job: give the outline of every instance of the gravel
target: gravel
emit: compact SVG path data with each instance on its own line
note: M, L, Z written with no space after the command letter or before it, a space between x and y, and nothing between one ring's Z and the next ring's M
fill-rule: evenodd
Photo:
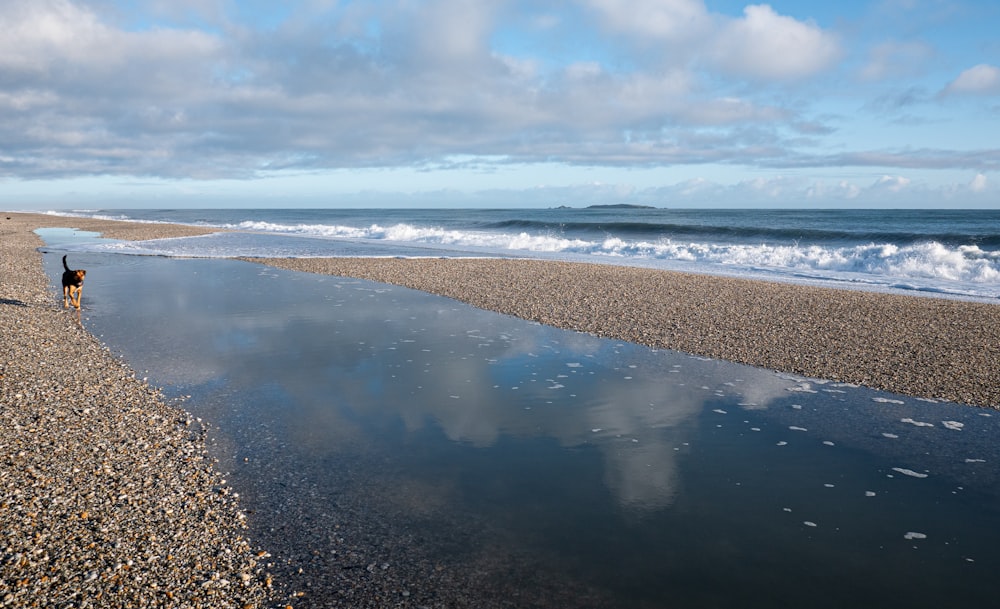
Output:
M244 537L245 517L235 496L206 454L205 428L185 411L166 405L158 392L139 379L81 326L77 310L64 310L44 272L37 249L43 242L31 232L45 216L0 215L0 418L0 607L267 607L276 596L268 570L267 555ZM121 234L142 234L139 226L126 226ZM52 219L53 225L65 225L65 219Z

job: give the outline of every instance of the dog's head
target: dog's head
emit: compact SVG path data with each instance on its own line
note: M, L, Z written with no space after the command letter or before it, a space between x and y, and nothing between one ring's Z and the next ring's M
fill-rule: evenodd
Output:
M84 280L86 274L86 270L76 270L73 271L75 282L78 285L82 284Z

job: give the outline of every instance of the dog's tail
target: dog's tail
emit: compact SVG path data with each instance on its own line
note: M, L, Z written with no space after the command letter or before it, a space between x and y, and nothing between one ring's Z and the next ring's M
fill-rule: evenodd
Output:
M64 269L68 272L72 270L68 267L67 260L67 255L64 255L62 259L62 260L64 267Z

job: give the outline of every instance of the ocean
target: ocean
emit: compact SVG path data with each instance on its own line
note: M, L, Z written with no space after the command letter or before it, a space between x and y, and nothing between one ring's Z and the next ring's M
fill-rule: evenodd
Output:
M229 229L239 233L133 243L129 242L79 245L81 249L148 255L196 257L307 257L344 256L452 257L456 256L525 257L617 264L859 289L916 293L989 301L1000 298L1000 210L708 210L612 207L595 208L499 209L111 209L50 211L54 214L133 221L178 223Z

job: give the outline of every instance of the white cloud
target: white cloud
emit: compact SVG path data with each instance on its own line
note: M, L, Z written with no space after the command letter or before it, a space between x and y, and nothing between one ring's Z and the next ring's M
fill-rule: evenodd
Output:
M587 0L584 10L562 10L571 3L498 0L389 0L360 3L301 0L262 15L222 0L114 4L103 0L0 0L0 177L47 178L86 175L119 175L198 178L253 177L285 169L300 171L386 167L442 167L459 154L495 165L544 163L615 168L685 166L723 165L737 172L767 168L803 176L807 170L852 166L877 167L877 173L961 168L963 189L969 173L991 173L1000 168L1000 149L955 150L927 148L931 135L881 151L861 151L849 141L829 141L833 124L851 126L849 119L798 95L796 87L783 87L780 97L760 81L792 81L826 70L841 52L839 39L815 23L781 15L767 5L748 6L740 17L710 13L702 0ZM907 74L927 50L919 44L889 42L874 46L866 75L877 80ZM814 180L801 183L745 182L738 189L693 181L680 190L686 197L705 196L708 191L757 197L799 197ZM989 91L998 69L977 65L952 83L955 91ZM815 196L851 197L851 187L828 185L815 188ZM906 186L898 179L878 184L886 193Z
M987 177L983 173L979 173L973 178L969 184L969 189L973 192L982 192L986 190L988 183Z
M31 2L6 3L0 17L0 68L5 70L36 71L48 77L70 77L73 72L82 70L81 79L97 75L114 78L116 71L136 63L148 61L159 62L158 68L172 68L185 61L205 61L220 50L219 42L211 35L199 31L153 28L137 34L114 28L101 21L96 14L65 0L38 0ZM150 78L158 75L147 72L144 76ZM123 80L132 74L120 74Z
M926 63L935 54L931 46L921 42L908 42L888 41L876 45L870 52L868 62L861 70L859 75L862 80L873 81L889 80L915 76L922 72Z
M489 54L489 36L492 30L495 3L478 0L434 0L423 5L415 6L413 12L403 11L403 18L407 21L398 25L415 38L417 43L410 49L418 53L417 59L428 65L442 65L453 67L457 63L473 62L477 59L485 59Z
M861 193L861 189L857 185L845 180L841 180L834 184L829 184L822 181L818 181L809 186L805 192L806 199L823 200L850 200L858 198Z
M113 132L137 120L154 109L168 108L175 115L191 96L215 97L212 86L220 66L224 65L223 46L217 38L201 31L152 28L139 32L131 32L113 27L85 8L63 0L41 0L32 2L7 2L0 18L0 84L12 98L45 103L21 109L23 113L0 117L0 135L10 147L19 143L5 127L29 135L64 131L81 133L95 145L106 144L115 140ZM116 146L120 151L135 145L124 131Z
M730 21L722 27L715 37L708 52L709 59L723 71L754 79L769 80L794 80L814 75L830 66L841 54L840 46L836 38L813 23L799 21L790 17L779 15L768 5L751 5L744 8L744 18Z
M911 181L909 178L898 176L883 175L871 186L871 190L886 191L894 193L898 193L904 190L910 185Z
M659 45L667 62L676 65L686 65L691 58L700 59L706 64L730 74L758 80L793 80L811 76L828 67L841 55L840 45L835 37L812 22L805 22L778 14L767 4L746 6L742 18L733 19L710 13L702 0L589 0L589 5L597 11L605 28L636 38L647 46L654 44Z
M0 14L0 65L4 71L35 72L44 72L51 61L57 58L78 58L78 53L85 50L89 51L103 38L107 38L107 29L98 23L93 14L78 8L69 2L61 0L39 0L35 2L17 2L6 4Z
M588 0L588 4L602 15L602 24L615 31L647 38L658 39L663 42L683 42L697 37L709 25L708 14L704 3L700 0Z
M748 196L756 195L767 199L776 200L800 191L802 185L801 180L796 178L783 176L776 176L768 178L756 178L742 181L735 185L734 189L743 193Z
M707 192L717 192L721 189L720 185L701 177L697 177L677 184L675 187L677 194L683 197L689 197L695 195L703 194Z
M986 64L979 64L962 72L958 77L946 86L944 93L957 94L978 94L987 95L1000 93L1000 68Z
M721 125L743 123L756 123L761 124L776 123L789 117L789 112L772 106L761 106L754 103L749 100L737 98L721 98L717 99L704 100L697 104L691 104L682 115L696 124L709 125Z

